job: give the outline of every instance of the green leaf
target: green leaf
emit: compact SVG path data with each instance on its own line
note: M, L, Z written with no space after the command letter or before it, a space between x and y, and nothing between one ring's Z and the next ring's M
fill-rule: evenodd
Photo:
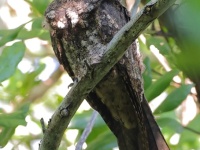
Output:
M89 149L93 150L92 149L98 150L99 149L103 150L112 149L112 148L117 146L116 141L116 139L108 127L100 116L101 115L98 115L95 121L94 128L93 126L92 130L87 139L86 142L88 145L87 149L89 150ZM86 125L90 120L92 114L92 110L88 110L90 111L85 111L79 114L78 112L73 118L68 128L71 129L79 129L79 131L83 131L85 129ZM105 137L109 138L109 140L104 141ZM79 140L79 138L76 139ZM98 146L101 145L100 147ZM105 146L102 146L103 145Z
M114 135L113 135L108 127L100 116L99 114L97 118L96 118L94 126L86 141L87 145L88 145L87 148L88 150L92 149L99 150L97 149L105 150L112 149L112 148L117 146L116 139ZM89 111L85 111L79 114L78 112L73 118L71 122L70 121L69 129L78 129L82 131L85 129L86 125L90 120L92 113L92 112L90 109ZM105 139L105 138L110 138L106 140ZM79 140L78 137L77 140Z
M162 37L150 36L147 41L147 44L148 46L153 45L157 48L162 55L167 56L165 55L170 55L170 50L171 50L169 46L166 42L165 38Z
M96 136L96 138L94 138L90 143L86 143L88 144L87 150L110 150L117 146L116 138L115 137L111 132L110 132L107 131L103 132Z
M43 15L45 11L45 10L50 2L52 0L44 0L46 1L40 0L24 0L28 3L29 3L33 11L34 15L39 14L36 16L43 16Z
M0 41L0 47L4 45L8 42L12 41L16 39L19 33L27 23L31 22L30 21L26 23L25 23L14 29L6 30L0 30L0 36L2 36L1 40Z
M85 129L86 125L90 120L92 113L91 109L90 111L85 111L79 114L77 114L75 115L70 123L69 127L67 128L72 129ZM99 114L95 121L94 127L99 127L104 125L105 124L101 117L100 118Z
M22 113L20 112L13 112L15 113L5 114L0 114L0 126L9 127L14 127L18 125L26 125L26 120L25 122L24 117Z
M4 147L10 139L14 133L15 132L15 128L19 125L24 125L25 127L26 123L25 118L27 115L29 109L30 103L26 103L24 104L19 108L18 109L18 110L14 112L9 114L5 114L5 113L0 114L0 124L2 131L0 133L0 147Z
M3 128L0 134L0 148L3 148L5 145L6 147L6 145L14 133L15 131L15 126L14 128L12 127L5 127L7 128Z
M161 77L150 86L149 87L145 92L145 95L148 101L150 101L161 94L169 85L175 75L176 75L180 72L177 70L173 70L169 72L168 72L164 75Z
M49 32L48 31L41 28L39 29L35 28L37 29L33 29L29 31L25 29L22 29L20 33L19 33L17 38L21 40L25 40L37 37L38 38L39 38L43 40L48 40L50 39L49 34Z
M32 26L32 30L35 29L40 29L40 31L43 27L42 26L43 21L45 20L44 17L38 17L34 19L33 18Z
M20 62L24 55L25 50L25 46L24 43L20 42L16 42L18 43L15 43L11 46L4 48L4 49L0 57L0 82L1 82L8 78L12 75L13 75L19 62Z
M50 40L49 31L43 28L42 27L42 23L44 19L43 17L39 17L32 19L32 29L30 31L24 28L20 31L17 37L17 39L24 40L37 37L38 38L40 38L44 40Z
M176 120L171 118L164 117L163 119L163 117L161 118L156 119L156 121L159 125L160 126L163 128L167 127L168 128L172 129L174 132L175 134L175 132L180 133L183 129L182 125Z
M28 103L23 105L18 110L12 113L6 114L8 113L4 113L0 114L0 126L7 127L15 127L19 125L26 125L26 123L25 118L29 109L29 105L31 104Z
M27 93L29 93L32 89L32 88L37 85L42 81L38 79L38 75L44 70L45 66L45 64L40 63L36 64L39 66L35 67L35 70L32 70L32 72L23 73L17 68L14 75L9 78L9 83L7 87L5 87L5 93L6 91L9 95L8 99L6 100L10 101L10 99L15 99L16 95L20 95L22 97L27 97Z
M190 93L191 89L194 86L191 84L189 85L183 85L180 87L176 89L168 95L164 101L159 106L155 111L154 113L157 114L173 110L173 109L177 108L188 95Z
M34 0L33 1L33 6L34 4L35 8L37 8L37 9L40 13L42 16L44 14L45 10L47 7L49 3L49 0L48 1Z
M198 114L187 126L183 132L181 133L180 140L178 144L178 145L180 148L181 149L196 149L194 150L200 149L199 138L200 140L200 124L199 126L200 122L200 114Z

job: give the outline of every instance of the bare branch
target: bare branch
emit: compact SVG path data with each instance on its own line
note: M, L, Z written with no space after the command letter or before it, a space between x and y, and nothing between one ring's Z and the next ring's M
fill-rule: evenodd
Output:
M136 14L141 0L135 0L135 2L130 11L131 15L131 18L133 18Z
M60 68L62 67L60 67L56 69L53 73L47 80L42 82L31 90L27 98L30 102L32 102L43 96L46 92L50 88L57 82L63 73L63 69Z
M98 112L94 110L92 114L91 118L86 127L84 130L83 135L82 133L81 137L78 142L76 146L76 149L74 150L82 150L82 147L87 138L91 131L93 127L98 114Z
M70 121L73 116L82 102L83 100L100 81L109 71L120 59L124 54L126 50L131 44L139 35L143 31L144 31L149 24L158 17L173 4L176 0L157 0L159 1L149 3L139 12L137 16L128 23L118 32L107 46L107 51L103 57L101 63L97 64L94 68L87 72L87 74L75 85L71 89L58 108L53 115L44 134L43 138L40 145L40 150L47 150L51 149L54 150L58 149L60 143L65 130L67 128Z

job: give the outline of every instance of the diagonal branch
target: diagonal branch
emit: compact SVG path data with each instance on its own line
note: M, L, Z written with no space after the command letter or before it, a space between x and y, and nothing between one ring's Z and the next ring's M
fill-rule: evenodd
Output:
M149 3L139 12L137 16L128 23L118 32L107 46L107 51L102 58L101 63L97 64L95 67L88 71L86 75L76 84L72 88L63 100L61 104L55 112L49 122L40 145L40 150L47 150L51 149L54 150L58 149L60 143L65 130L67 128L70 121L80 105L84 99L109 71L120 59L124 54L126 50L133 41L139 36L141 32L145 30L148 25L158 17L173 4L176 0L158 0L158 1Z

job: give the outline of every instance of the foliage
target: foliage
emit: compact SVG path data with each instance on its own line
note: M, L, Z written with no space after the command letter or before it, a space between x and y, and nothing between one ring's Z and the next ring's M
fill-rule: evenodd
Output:
M30 7L29 20L25 20L23 24L19 24L13 29L0 29L0 65L0 80L1 84L0 89L0 146L5 148L16 149L23 147L27 149L37 149L40 140L42 136L41 126L38 119L45 117L45 123L50 118L53 112L67 92L67 87L71 81L67 75L58 66L50 44L49 34L47 30L42 28L43 14L50 1L30 0L20 0L26 3ZM184 2L178 9L174 6L178 11L170 18L166 18L164 23L161 17L151 25L139 38L140 48L144 59L145 69L143 74L145 90L145 94L155 115L157 121L171 149L199 149L200 128L199 130L200 117L197 110L198 106L195 100L197 99L196 94L193 89L197 83L193 77L199 78L198 73L198 56L199 42L195 42L200 35L197 31L200 21L191 18L188 12L193 12L193 18L199 18L199 9L200 2L196 1L190 2ZM74 144L79 140L80 136L91 116L92 110L84 103L75 116L69 126L61 144L60 149L74 149ZM86 142L87 144L87 149L111 149L117 146L116 140L99 115L94 127ZM29 46L29 40L35 40L36 38L39 42L39 50L34 50L36 45ZM14 9L8 2L3 5L9 8L12 15L16 15ZM170 22L175 22L173 29L177 29L176 31L170 30ZM182 19L176 19L182 17L182 14L188 14ZM186 114L193 112L189 117ZM170 36L165 36L171 32ZM192 51L192 56L188 50ZM180 28L180 21L182 26ZM184 37L179 35L185 35Z

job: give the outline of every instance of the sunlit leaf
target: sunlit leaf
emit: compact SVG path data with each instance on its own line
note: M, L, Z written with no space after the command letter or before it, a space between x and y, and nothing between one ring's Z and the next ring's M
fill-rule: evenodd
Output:
M49 40L50 38L49 33L50 32L45 29L43 29L42 24L42 23L44 19L43 17L40 17L32 19L32 29L30 30L25 29L27 28L23 28L19 33L17 37L17 39L24 40L34 38L39 38L43 40Z
M7 128L2 128L2 130L0 134L0 148L3 148L5 145L6 147L6 145L14 133L15 131L15 127L5 127Z
M2 131L0 133L0 147L4 147L7 143L14 133L15 129L18 125L26 125L26 123L25 118L29 109L30 103L26 103L24 104L16 111L12 113L6 114L1 113L0 116L0 124Z
M4 49L0 57L0 82L1 82L10 77L14 73L19 62L20 62L24 55L25 50L25 46L24 43L20 42L16 42L18 43L15 43L11 46L4 48Z
M33 10L34 14L38 14L37 15L39 14L41 16L42 15L43 17L43 15L45 11L45 10L50 2L51 0L42 1L40 0L25 0L26 2L30 4L30 5Z
M185 100L189 93L190 93L191 89L194 86L192 85L182 85L182 86L178 88L171 92L161 104L155 111L154 113L156 114L165 112L170 111L176 108L181 104L183 100Z
M148 101L150 101L161 94L169 85L175 75L176 75L180 72L177 70L173 70L169 72L168 72L164 75L158 79L158 80L151 84L151 86L149 86L149 88L145 91L145 95Z
M14 74L14 75L9 78L9 83L7 87L5 89L6 92L9 93L8 101L9 101L15 97L17 96L15 95L20 95L21 97L25 97L27 96L27 92L28 93L36 86L42 81L38 79L39 74L44 70L45 66L44 64L38 64L37 68L36 68L30 72L24 73L17 69L16 70Z
M43 18L45 17L37 17L39 18L35 18L32 23L32 30L37 29L41 29L42 28L42 24L45 19Z
M26 123L24 119L24 116L20 113L22 112L13 112L15 113L5 114L0 114L0 126L9 127L14 127L18 125L26 125Z
M49 37L49 32L45 30L41 29L34 29L30 31L29 31L25 29L21 30L21 31L18 35L18 39L23 40L25 40L33 38L39 38L43 40L49 40L50 36Z
M26 125L26 123L25 118L29 109L29 105L31 104L28 103L23 105L22 105L19 110L16 111L12 113L4 113L0 114L0 126L7 127L14 127L20 125Z
M147 45L151 46L149 45L154 45L159 51L162 55L169 55L170 54L170 50L171 50L169 46L166 42L164 38L162 37L149 37L147 43Z
M2 37L0 40L0 47L4 45L8 42L15 40L20 32L24 27L26 24L30 22L31 21L27 22L14 29L6 30L0 30L0 37Z
M178 144L181 150L182 149L196 149L194 150L200 149L199 138L200 140L200 114L198 114L187 126L185 129L181 134L180 140Z

